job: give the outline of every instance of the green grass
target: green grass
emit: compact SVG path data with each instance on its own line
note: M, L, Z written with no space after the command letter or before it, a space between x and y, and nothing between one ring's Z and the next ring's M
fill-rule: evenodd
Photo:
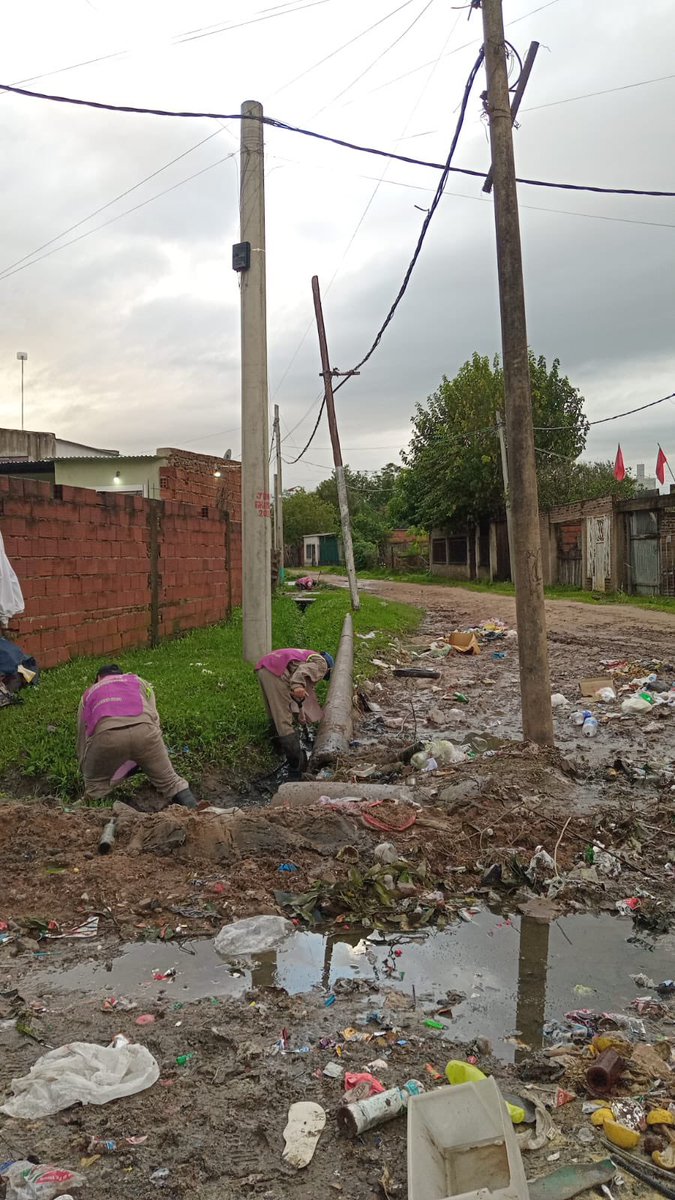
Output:
M165 739L177 770L188 778L198 792L201 774L219 770L233 783L250 778L272 764L264 705L253 670L241 657L242 632L240 612L229 623L197 631L153 649L146 648L123 652L117 660L125 670L137 673L154 684ZM0 778L9 792L18 776L26 778L62 797L75 797L82 789L75 752L76 716L81 694L93 681L101 659L79 659L44 673L39 688L25 691L23 705L0 710ZM326 591L303 617L292 599L276 598L273 604L274 646L304 646L336 653L344 615L349 607L349 595L341 591ZM360 613L354 615L356 631L379 630L375 639L355 641L356 676L376 671L368 661L394 637L417 627L422 612L409 606L364 596ZM114 794L122 797L124 788Z
M553 586L545 588L545 598L555 600L570 600L595 605L628 605L638 608L675 614L675 598L661 595L653 597L629 594L622 592L594 592L572 587ZM427 572L396 572L380 568L357 572L358 578L390 581L412 584L457 587L473 591L498 595L515 595L514 585L510 582L468 581L459 579L450 579ZM346 575L344 567L333 567L322 570L319 574Z

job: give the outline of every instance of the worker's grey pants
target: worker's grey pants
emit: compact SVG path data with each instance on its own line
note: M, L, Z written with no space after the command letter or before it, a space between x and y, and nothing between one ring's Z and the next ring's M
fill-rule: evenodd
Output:
M111 782L115 772L128 760L134 761L165 800L169 800L189 786L188 782L177 774L172 765L159 728L155 725L145 722L117 728L109 728L97 731L88 741L83 764L86 795L95 798L104 798L116 785Z

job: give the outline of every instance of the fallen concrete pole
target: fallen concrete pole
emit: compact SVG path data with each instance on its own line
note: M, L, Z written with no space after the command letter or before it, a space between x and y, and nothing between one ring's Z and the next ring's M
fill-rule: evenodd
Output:
M338 758L347 754L353 731L352 693L353 657L353 624L352 617L350 613L345 616L337 655L322 719L319 726L310 761L310 771L317 770L324 766L334 764Z
M409 803L414 803L413 793L408 787L388 784L357 783L349 782L309 781L305 782L290 782L282 784L270 801L270 806L283 806L295 809L317 803L323 795L333 799L339 799L345 797L354 797L370 801L385 800L398 800Z

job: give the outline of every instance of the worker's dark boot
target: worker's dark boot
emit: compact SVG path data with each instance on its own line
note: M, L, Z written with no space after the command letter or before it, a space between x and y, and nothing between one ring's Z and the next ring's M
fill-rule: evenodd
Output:
M286 757L291 772L301 774L306 770L307 764L307 755L301 745L299 736L296 732L290 735L279 736L278 740L281 751Z
M197 809L197 801L189 788L185 788L171 798L170 803L179 805L188 809Z

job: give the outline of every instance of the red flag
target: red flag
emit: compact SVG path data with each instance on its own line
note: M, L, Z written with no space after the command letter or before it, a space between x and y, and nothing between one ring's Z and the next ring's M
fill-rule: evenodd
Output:
M620 444L618 446L615 462L614 471L614 477L620 482L624 480L626 476L626 472L623 455Z
M667 458L660 445L656 464L656 475L659 481L663 485L665 482L665 468L668 461Z

